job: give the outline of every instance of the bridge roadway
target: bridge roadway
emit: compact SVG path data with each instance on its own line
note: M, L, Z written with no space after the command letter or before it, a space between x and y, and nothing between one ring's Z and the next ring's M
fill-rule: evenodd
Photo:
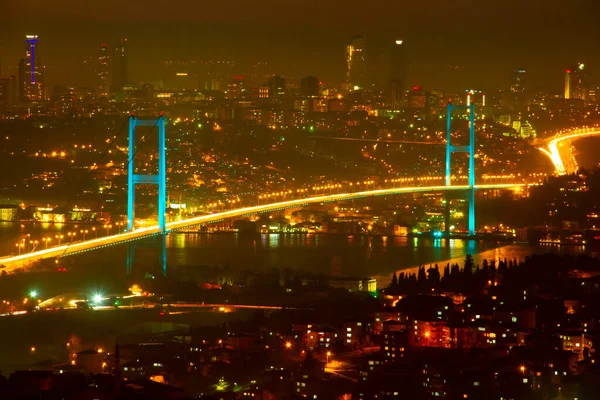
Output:
M439 186L404 187L371 190L349 193L345 193L317 196L235 209L212 214L199 216L179 221L174 221L167 223L167 231L174 231L204 224L217 222L225 219L301 206L312 203L340 201L375 196L429 192L465 191L470 187L466 185L457 185L449 186L441 185ZM158 226L137 228L133 231L82 241L74 242L18 255L5 256L0 258L0 269L8 272L27 267L33 263L44 259L61 257L110 246L126 243L146 237L160 234ZM525 184L487 184L475 186L478 190L495 189L512 189L523 186Z
M563 146L565 141L568 145L574 141L588 137L596 136L600 135L600 128L593 126L574 130L564 134L554 136L543 141L545 147L539 147L539 150L549 157L553 164L554 165L556 174L563 175L575 171L577 165L572 154L569 154L569 160L566 160L560 152L570 151L570 145L566 150ZM571 164L567 166L567 161Z

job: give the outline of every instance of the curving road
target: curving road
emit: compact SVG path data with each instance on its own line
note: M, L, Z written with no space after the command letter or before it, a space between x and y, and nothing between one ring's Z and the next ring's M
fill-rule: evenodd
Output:
M600 128L596 127L590 127L588 128L583 128L571 131L565 134L555 136L554 138L547 139L544 147L540 147L539 150L549 157L555 168L555 173L558 175L564 175L568 173L573 172L578 168L570 147L571 143L580 139L600 135ZM564 153L566 150L567 154Z
M167 230L172 231L208 223L216 222L224 219L300 206L313 203L340 201L365 197L412 193L431 192L463 191L469 189L468 185L457 185L455 186L433 186L409 187L369 190L365 191L317 196L235 209L217 213L167 223ZM117 244L125 243L145 237L160 234L158 226L139 228L133 231L109 236L66 244L15 256L0 257L0 264L2 270L11 271L28 266L37 261L50 258L54 258L86 251L103 248ZM489 184L485 185L477 185L476 189L512 189L524 186L524 184Z

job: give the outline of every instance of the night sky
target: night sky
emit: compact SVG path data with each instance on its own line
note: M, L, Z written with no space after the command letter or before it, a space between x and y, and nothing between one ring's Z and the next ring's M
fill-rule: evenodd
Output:
M31 32L40 35L40 49L48 68L47 83L79 83L78 66L85 57L97 56L100 43L112 44L120 36L128 36L130 48L130 74L132 82L158 79L157 65L160 60L225 59L243 63L267 62L274 73L292 75L315 75L333 85L342 80L344 72L344 47L352 35L359 33L367 38L368 54L373 66L385 60L385 46L396 38L403 38L407 46L409 84L431 89L458 90L468 87L489 90L507 87L512 70L518 67L528 69L531 88L544 87L558 93L562 90L564 69L578 61L585 62L596 85L600 80L600 3L596 0L421 0L417 1L387 0L252 0L180 0L168 2L153 0L104 0L100 1L44 0L3 0L0 10L0 53L3 75L15 73L17 64L24 51L24 35Z

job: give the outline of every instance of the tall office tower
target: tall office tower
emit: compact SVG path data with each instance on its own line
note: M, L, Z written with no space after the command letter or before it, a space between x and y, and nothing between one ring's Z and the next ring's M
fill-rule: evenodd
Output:
M13 75L9 77L0 78L0 111L4 111L8 110L13 107L16 103L17 97L17 78Z
M364 88L368 85L367 78L366 58L365 54L366 46L366 41L364 37L360 36L356 36L352 38L352 43L346 46L346 57L347 63L346 82L350 88L355 90Z
M578 63L575 67L570 68L565 71L565 84L564 99L580 99L586 102L587 98L588 87L583 63Z
M391 50L391 72L390 76L391 106L392 110L401 110L404 100L404 96L406 81L406 64L405 45L403 44L403 40L395 40L394 44Z
M320 82L316 77L312 76L308 76L301 79L300 86L300 95L304 97L319 97Z
M121 38L119 43L114 49L112 63L112 78L110 90L112 93L121 92L123 88L128 82L127 66L128 62L127 51L127 38Z
M268 83L269 89L269 98L273 101L280 101L285 94L285 79L279 76L274 76L270 78Z
M26 101L25 88L25 61L24 59L20 59L18 66L17 85L17 98L20 103L24 102Z
M512 78L511 76L510 91L513 93L521 93L525 92L526 84L526 69L516 69L513 73Z
M106 44L102 43L100 50L100 54L98 60L98 85L99 83L98 91L98 95L104 97L108 96L109 90L109 74L108 65L109 59L108 50Z
M23 85L25 98L30 101L39 101L44 99L43 68L40 55L38 42L39 40L37 35L27 35L25 43L26 43L24 63L24 80Z

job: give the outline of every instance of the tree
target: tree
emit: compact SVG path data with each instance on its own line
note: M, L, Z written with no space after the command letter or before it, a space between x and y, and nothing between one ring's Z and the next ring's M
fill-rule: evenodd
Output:
M435 284L439 283L440 279L440 274L438 264L436 263L434 267L430 267L427 272L428 274L428 280L433 283Z
M471 274L473 270L474 266L474 262L472 256L469 254L467 254L465 260L464 268L464 272L467 274Z
M394 272L392 277L391 286L392 287L397 287L398 285L398 278L396 272Z

